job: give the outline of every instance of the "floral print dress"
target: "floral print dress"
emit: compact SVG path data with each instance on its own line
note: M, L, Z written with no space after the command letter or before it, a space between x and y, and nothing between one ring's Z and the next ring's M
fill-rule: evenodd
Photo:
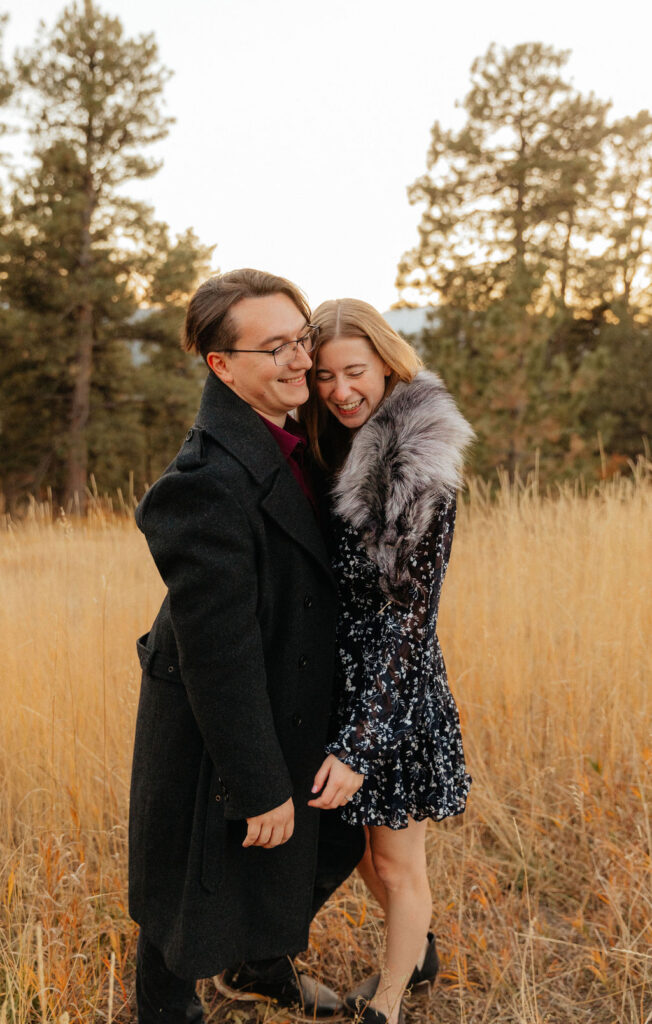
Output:
M352 525L338 516L332 517L333 567L340 593L337 652L335 735L327 750L365 777L363 785L340 813L352 824L385 825L397 830L408 825L408 817L439 820L463 812L471 780L466 771L458 712L448 685L443 657L435 631L441 589L450 556L455 520L455 497L451 497L440 504L434 519L410 559L411 584L404 603L389 600L381 588L379 568L368 556L362 539Z

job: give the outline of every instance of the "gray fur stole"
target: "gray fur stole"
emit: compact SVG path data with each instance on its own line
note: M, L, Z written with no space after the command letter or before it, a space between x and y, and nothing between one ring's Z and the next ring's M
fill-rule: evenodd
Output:
M475 435L438 376L430 371L421 371L411 382L399 382L370 418L356 433L346 460L337 476L333 491L335 513L348 522L361 534L368 556L379 566L382 589L393 599L400 599L410 581L409 560L429 528L438 506L462 485L463 454Z

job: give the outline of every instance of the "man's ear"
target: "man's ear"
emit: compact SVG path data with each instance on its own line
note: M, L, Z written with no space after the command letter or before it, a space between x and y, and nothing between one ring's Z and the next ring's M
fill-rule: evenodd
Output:
M229 371L225 357L225 353L213 351L207 353L206 360L211 371L226 384L233 384L233 375Z

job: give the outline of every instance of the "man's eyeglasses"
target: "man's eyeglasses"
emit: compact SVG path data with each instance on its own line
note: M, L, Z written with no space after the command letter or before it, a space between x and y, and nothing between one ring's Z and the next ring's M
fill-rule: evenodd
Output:
M276 365L281 366L290 364L296 356L299 344L301 345L306 353L312 352L316 344L317 338L320 330L318 326L309 324L307 333L293 341L285 343L271 350L259 349L254 350L248 349L234 348L222 349L218 351L233 353L234 352L242 352L272 355Z

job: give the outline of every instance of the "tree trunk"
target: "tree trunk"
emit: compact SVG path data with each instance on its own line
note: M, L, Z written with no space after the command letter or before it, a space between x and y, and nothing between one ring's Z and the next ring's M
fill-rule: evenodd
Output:
M568 283L570 264L571 242L572 233L574 226L574 218L572 210L569 216L565 241L563 246L560 277L560 302L562 310L566 312L567 307L566 298Z
M521 286L523 273L525 268L525 227L526 223L525 210L525 197L526 191L525 172L521 170L521 176L516 185L516 202L513 219L514 227L514 237L513 242L515 250L515 275L519 291ZM519 122L520 145L519 154L522 164L525 164L527 149L521 126Z
M77 330L78 344L74 372L74 385L71 408L65 487L63 498L64 508L76 498L81 512L85 509L88 462L88 452L86 432L90 410L93 346L93 308L90 295L91 275L91 219L97 200L91 174L88 172L86 184L86 208L84 212L79 262L80 272L80 283L83 297L77 317Z
M82 307L79 313L78 326L79 343L75 369L75 378L71 409L64 506L75 499L76 494L82 512L85 505L85 492L87 480L88 456L86 432L90 409L90 396L92 369L93 333L92 324L92 305L87 302Z

